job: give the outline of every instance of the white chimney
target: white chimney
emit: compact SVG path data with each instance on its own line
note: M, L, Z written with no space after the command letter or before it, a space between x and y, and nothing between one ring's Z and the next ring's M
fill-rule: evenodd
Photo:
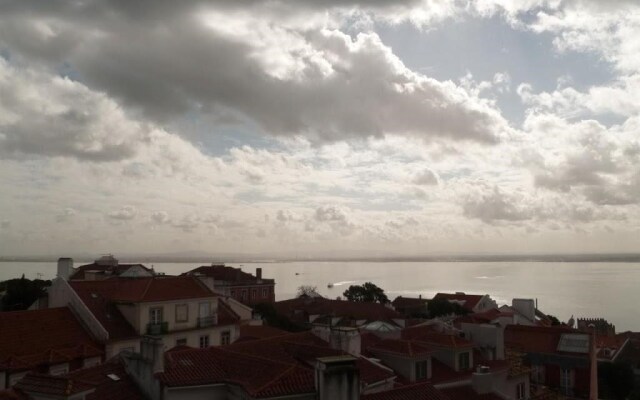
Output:
M512 299L512 307L515 309L526 318L531 322L535 322L535 303L533 299Z
M357 358L346 355L341 356L323 357L317 359L315 368L316 372L316 377L315 382L319 400L348 400L360 398L360 392L359 371L356 365Z
M57 264L57 276L62 279L67 280L71 275L73 271L73 258L59 258Z
M493 392L493 376L490 371L489 367L485 366L478 366L476 370L472 375L471 381L473 390L478 394L485 394Z

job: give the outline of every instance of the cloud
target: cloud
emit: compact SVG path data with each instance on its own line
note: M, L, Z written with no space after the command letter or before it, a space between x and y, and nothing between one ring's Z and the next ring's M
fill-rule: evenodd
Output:
M103 101L90 100L81 114L74 110L57 112L58 119L70 118L73 123L95 123L97 115L105 115L108 120L97 122L98 137L103 127L121 122L120 111L108 99L133 112L139 111L152 121L162 124L195 112L217 121L232 119L252 121L262 131L275 136L305 135L316 142L330 142L351 138L380 137L386 134L410 135L428 140L439 137L494 144L510 128L494 106L451 82L441 82L409 70L374 33L361 33L353 37L334 29L325 29L320 25L308 26L269 14L230 12L223 6L218 9L209 5L206 12L183 4L178 11L171 7L160 7L149 17L130 23L130 8L110 13L105 10L109 5L101 4L102 12L93 14L89 8L79 21L78 10L68 8L6 13L15 23L5 25L5 34L0 36L12 53L52 67L62 58L90 89L107 94ZM105 138L75 150L77 154L108 159L133 151L129 143L118 140ZM59 47L62 54L53 54L45 49L52 40L64 41ZM118 126L107 132L137 127ZM44 127L47 121L42 121L30 131ZM27 34L31 41L26 44L20 32ZM20 136L16 132L10 136L16 141ZM163 29L156 29L158 21L162 21ZM68 145L57 150L64 153ZM71 138L78 133L72 132L67 135Z
M144 140L149 135L143 126L127 118L121 108L105 95L91 91L83 85L65 78L52 76L45 72L31 69L18 69L0 57L0 151L6 153L35 154L49 156L66 156L95 161L107 161L118 160L132 156L136 151L139 141Z
M72 208L65 208L63 211L56 216L56 221L59 222L66 222L73 218L76 214L76 211Z
M166 224L170 222L170 218L168 213L165 211L156 211L151 214L151 220L155 223L161 225Z
M463 214L469 218L476 218L488 223L493 223L497 221L524 221L532 218L531 212L522 206L522 199L512 195L503 194L497 187L492 190L479 196L475 195L469 197L463 204Z
M425 169L425 170L419 173L414 177L413 182L414 184L419 185L437 185L438 183L438 179L435 173L429 169Z
M124 221L131 220L135 218L137 213L137 209L133 206L129 205L125 205L121 209L112 211L107 214L108 218L115 220L119 220Z

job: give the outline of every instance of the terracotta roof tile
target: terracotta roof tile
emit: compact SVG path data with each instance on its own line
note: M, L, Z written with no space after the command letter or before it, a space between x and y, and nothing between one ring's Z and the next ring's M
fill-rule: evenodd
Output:
M390 308L378 303L354 302L343 300L334 300L322 298L296 298L273 303L277 312L288 317L295 319L302 315L330 315L338 317L346 317L368 321L383 320L403 319L402 315Z
M29 374L15 385L14 389L19 393L35 393L53 396L67 396L83 392L89 392L85 400L136 400L145 398L139 390L132 379L128 375L120 359L114 358L108 362L97 366L78 370L62 376L55 376L39 374ZM115 380L108 375L114 375L119 379Z
M411 357L427 355L432 353L433 349L424 343L418 341L397 339L384 339L370 346L367 350L375 354L377 352L383 352L399 354Z
M187 386L220 383L229 383L241 385L252 397L271 397L315 392L314 368L315 358L346 354L342 351L331 349L328 344L309 332L303 332L232 344L227 346L202 349L175 349L165 354L165 371L158 376L166 386ZM360 370L362 383L373 383L392 377L393 373L364 359L358 359L357 364Z
M26 370L42 364L51 364L103 355L102 346L92 338L68 308L64 307L39 310L31 310L0 313L0 366L0 370Z
M502 397L498 396L499 395L493 393L481 394L476 393L470 385L465 385L451 388L441 389L442 392L451 400L502 400Z
M443 394L440 390L436 389L431 383L423 382L415 384L403 386L390 390L376 393L368 394L361 396L361 400L449 400L449 398Z
M260 339L268 338L282 335L286 335L290 333L286 331L273 327L262 325L258 326L250 325L240 325L240 333L239 337L236 341L236 343L239 342Z
M454 301L461 302L463 307L470 311L474 310L473 309L484 296L485 295L472 295L468 294L448 293L438 293L434 296L433 300L441 299L445 299L450 301Z
M101 274L118 276L133 267L139 267L145 270L151 274L152 270L142 264L119 264L115 266L105 265L99 265L94 262L94 263L83 265L76 268L69 278L69 280L81 280L85 279L85 271L99 271Z
M504 335L505 345L517 350L525 352L545 353L549 354L556 353L560 338L563 333L580 333L568 327L558 326L550 327L515 325L507 325Z
M436 347L459 348L472 348L474 344L470 341L453 334L450 334L437 332L432 329L427 329L423 327L412 327L403 329L401 337L404 339L416 340Z
M209 266L201 266L187 272L182 275L202 275L212 277L217 281L239 283L255 283L259 280L257 277L249 273L243 271L239 268L231 267L223 265L213 265ZM272 283L274 279L266 279L262 278L263 283Z

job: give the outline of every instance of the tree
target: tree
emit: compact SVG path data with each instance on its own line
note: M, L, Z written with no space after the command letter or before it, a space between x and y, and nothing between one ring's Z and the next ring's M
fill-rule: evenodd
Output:
M307 285L303 285L298 287L296 297L322 297L318 292L316 286Z
M450 302L445 299L439 298L437 299L433 299L429 301L427 306L430 318L432 318L454 314L457 315L467 315L470 311L466 309L459 304Z
M552 315L548 314L547 313L547 317L551 322L552 326L554 326L561 325L561 321L556 317Z
M37 279L33 281L25 278L23 273L22 278L8 280L0 283L0 292L5 291L5 293L0 300L0 310L5 311L25 310L31 306L38 298L46 293L44 289L51 285L51 281Z
M362 285L351 285L343 294L349 301L362 302L373 302L377 303L386 304L390 302L383 290L371 282L367 282Z
M272 303L260 303L254 306L254 312L259 313L266 325L292 332L296 332L306 330L303 324L293 321L286 316L278 313Z
M599 363L598 365L599 397L606 399L618 399L622 400L627 398L632 392L634 388L634 375L633 370L630 364L622 362L617 362L613 363Z

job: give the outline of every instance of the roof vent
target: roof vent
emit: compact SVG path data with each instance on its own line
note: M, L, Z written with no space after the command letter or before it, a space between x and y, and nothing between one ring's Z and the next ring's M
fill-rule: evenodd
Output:
M114 374L109 374L107 375L111 380L116 381L120 381L121 379L118 375Z

